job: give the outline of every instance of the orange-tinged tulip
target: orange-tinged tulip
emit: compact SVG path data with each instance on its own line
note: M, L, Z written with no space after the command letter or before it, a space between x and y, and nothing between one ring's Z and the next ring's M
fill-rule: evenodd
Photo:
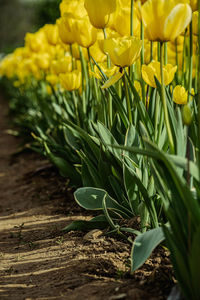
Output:
M148 65L143 65L142 68L142 77L145 82L152 87L156 88L156 84L154 76L157 78L160 83L161 81L160 66L160 62L154 61L153 61ZM170 64L168 64L163 67L164 77L164 83L166 86L170 84L174 78L175 73L177 69L177 66L174 66Z
M158 41L163 42L173 40L181 34L191 21L192 15L192 11L190 6L186 3L179 3L175 0L149 0L144 3L141 9L142 16L142 20L144 25L145 33L147 38L152 41Z

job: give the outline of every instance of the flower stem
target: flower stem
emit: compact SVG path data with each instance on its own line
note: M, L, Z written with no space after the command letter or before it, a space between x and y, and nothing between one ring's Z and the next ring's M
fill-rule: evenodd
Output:
M141 67L144 63L144 27L142 21L141 22L141 37L142 43L141 58ZM142 94L142 98L144 105L145 103L145 83L143 79L141 79Z
M166 65L168 61L167 48L167 42L165 42L164 45L164 64Z
M109 114L108 112L109 118L109 126L111 129L112 125L112 116L113 118L112 111L113 111L112 98L111 94L109 92L108 97L108 110ZM111 63L110 58L108 53L107 56L107 68L110 68L111 67ZM103 28L104 38L106 41L107 37L106 28Z
M193 40L192 25L192 20L190 23L190 54L189 69L189 73L188 88L188 104L190 101L191 95L192 83L192 79L193 63Z
M126 71L124 67L124 72L123 79L125 91L126 98L126 102L128 114L128 118L130 123L132 124L132 116L131 107L129 93L128 89L127 82L125 74Z
M153 59L153 41L150 41L150 61L154 60Z
M166 98L164 82L163 62L163 55L164 45L161 41L160 46L160 64L161 82L161 98L163 106L164 112L165 123L167 131L169 143L170 150L171 154L174 154L174 145L173 138L170 125L168 112Z

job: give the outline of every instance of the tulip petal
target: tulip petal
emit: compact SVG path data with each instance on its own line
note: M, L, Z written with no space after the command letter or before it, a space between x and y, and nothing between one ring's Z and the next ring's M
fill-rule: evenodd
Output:
M191 7L187 4L177 4L172 10L168 16L165 21L164 28L164 34L165 40L173 40L179 36L189 24L192 18L192 12Z
M119 72L117 73L108 79L104 84L104 85L101 86L102 89L104 89L108 88L119 80L124 74L124 72Z

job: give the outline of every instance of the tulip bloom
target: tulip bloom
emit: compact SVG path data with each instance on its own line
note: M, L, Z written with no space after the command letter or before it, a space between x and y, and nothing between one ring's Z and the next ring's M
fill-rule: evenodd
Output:
M109 54L111 60L113 64L120 67L124 67L131 66L140 56L140 54L142 46L142 41L134 37L127 37L121 38L113 38L105 40L104 41L104 52Z
M154 77L155 76L161 84L160 64L160 62L154 61L153 61L148 65L143 65L142 68L142 77L145 82L152 87L156 88L156 83ZM165 85L169 85L172 81L174 78L175 73L177 69L177 66L173 66L170 64L168 64L163 67L164 77L164 83Z
M116 9L116 0L85 0L85 3L84 3L86 10L87 10L90 21L93 26L99 29L101 29L105 28L109 20L110 14L114 12Z
M173 100L176 104L180 104L185 105L187 102L188 97L188 93L183 86L179 85L178 85L174 88L173 93Z
M73 17L72 19L69 15L65 14L64 16L57 20L57 24L60 38L63 43L66 44L73 44L74 42L73 25Z
M68 91L71 91L79 89L81 85L81 72L77 70L75 70L69 73L64 74L60 74L59 77L62 87Z
M87 17L83 19L76 19L74 20L73 33L75 41L77 44L83 47L88 48L93 45L96 41L97 37L97 29L92 26L88 18Z
M164 42L176 39L179 35L183 32L190 22L192 17L192 10L189 4L185 3L179 3L175 0L149 0L145 2L141 9L142 19L144 26L145 33L147 38L152 41L157 41Z
M198 0L190 0L190 6L191 6L193 11L197 10L198 8Z

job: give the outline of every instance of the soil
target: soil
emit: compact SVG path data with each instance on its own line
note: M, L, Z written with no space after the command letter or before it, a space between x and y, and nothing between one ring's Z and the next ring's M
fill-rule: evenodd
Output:
M16 154L21 140L13 135L8 134L8 129L12 129L7 102L0 97L0 241L0 299L30 300L59 299L76 300L80 299L99 300L103 299L107 300L124 299L147 300L166 299L174 283L173 273L169 258L169 253L161 248L154 253L141 269L130 275L130 245L114 237L104 235L102 231L62 233L61 229L75 220L84 220L89 219L93 216L79 207L73 199L73 193L67 187L66 179L61 178L54 167L43 157L31 151L26 151Z

